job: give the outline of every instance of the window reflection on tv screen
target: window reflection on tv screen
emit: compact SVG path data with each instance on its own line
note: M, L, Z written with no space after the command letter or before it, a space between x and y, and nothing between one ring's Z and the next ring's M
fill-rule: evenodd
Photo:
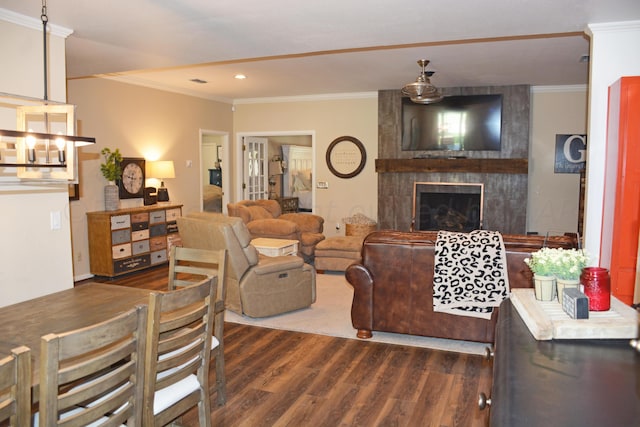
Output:
M402 149L406 151L474 151L479 150L500 151L501 147L502 94L486 95L450 96L435 104L417 104L412 102L407 98L403 98L402 111Z

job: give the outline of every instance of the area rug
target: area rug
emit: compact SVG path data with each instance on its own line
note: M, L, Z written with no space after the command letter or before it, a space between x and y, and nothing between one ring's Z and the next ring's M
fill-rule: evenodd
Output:
M271 328L353 339L357 339L355 330L351 324L350 312L353 295L353 289L346 280L343 273L333 273L318 274L316 283L317 293L317 301L311 307L280 315L259 319L242 316L228 310L225 314L225 320L229 322ZM484 354L487 344L464 341L442 339L381 332L374 331L372 339L360 340L402 345L416 346L433 349L473 354Z

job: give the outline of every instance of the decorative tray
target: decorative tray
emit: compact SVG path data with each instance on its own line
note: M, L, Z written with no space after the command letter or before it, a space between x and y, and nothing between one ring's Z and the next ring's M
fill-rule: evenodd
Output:
M623 303L615 297L611 296L611 307L609 311L598 312L590 311L588 319L573 319L564 312L560 304L556 301L545 302L536 300L533 289L524 289L516 288L511 290L510 300L536 340L567 339L615 339L638 338L638 327L639 319L637 311Z

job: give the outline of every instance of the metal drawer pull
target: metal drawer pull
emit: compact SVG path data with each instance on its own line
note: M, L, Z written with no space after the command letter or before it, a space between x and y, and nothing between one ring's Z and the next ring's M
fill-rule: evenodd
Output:
M493 349L491 346L487 346L486 348L485 346L485 359L491 361L489 360L493 359L495 354Z
M486 409L486 408L491 406L491 398L487 398L486 394L482 392L480 394L479 392L478 405L479 409L482 410Z

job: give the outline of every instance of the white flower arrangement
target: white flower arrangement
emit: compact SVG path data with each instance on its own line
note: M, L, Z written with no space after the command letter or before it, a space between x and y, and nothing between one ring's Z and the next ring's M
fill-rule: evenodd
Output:
M531 258L527 258L524 260L534 274L549 276L554 276L559 279L579 279L582 271L589 261L589 257L585 250L579 249L543 248L531 254Z

